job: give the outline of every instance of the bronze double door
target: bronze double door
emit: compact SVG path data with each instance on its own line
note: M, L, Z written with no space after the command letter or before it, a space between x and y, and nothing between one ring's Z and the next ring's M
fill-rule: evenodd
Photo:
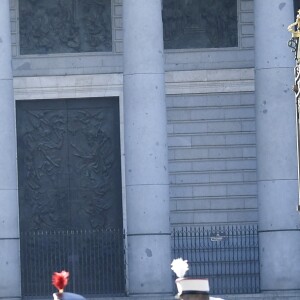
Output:
M121 295L125 292L124 238L122 222L122 209L119 106L118 98L91 98L87 99L65 99L18 101L16 105L18 156L19 199L20 217L22 297L47 296L54 292L50 279L53 272L65 269L71 272L68 290L84 294L98 294Z
M93 229L122 228L122 208L119 111L118 98L104 98L40 100L18 101L16 107L17 115L18 170L20 217L20 231L40 230L65 229Z

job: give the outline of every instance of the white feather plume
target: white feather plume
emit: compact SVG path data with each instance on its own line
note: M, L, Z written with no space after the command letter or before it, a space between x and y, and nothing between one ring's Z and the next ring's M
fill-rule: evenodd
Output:
M185 274L189 269L188 265L187 260L183 260L182 258L176 258L178 259L174 259L171 264L172 267L171 268L174 272L178 278L182 278L186 275Z

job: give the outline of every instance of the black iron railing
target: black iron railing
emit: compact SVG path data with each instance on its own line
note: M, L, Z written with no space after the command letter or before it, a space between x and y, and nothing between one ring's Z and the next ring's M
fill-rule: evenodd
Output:
M194 278L199 277L208 278L212 294L248 294L260 292L259 253L257 226L253 225L247 225L245 226L203 227L199 228L192 227L178 228L173 229L172 234L172 253L174 258L181 257L188 260L189 268L186 277Z
M123 230L91 230L81 231L77 230L65 231L34 231L21 234L21 260L22 294L24 299L44 296L49 297L55 290L51 283L51 276L54 271L60 271L64 269L70 272L70 280L66 291L71 291L85 295L110 296L124 296L126 292L125 242L125 235ZM259 279L259 254L257 226L244 226L204 227L198 228L194 227L176 228L172 230L172 252L173 258L181 257L188 260L190 269L186 275L188 277L203 277L209 279L212 294L247 294L260 292Z
M66 270L70 272L70 278L66 291L69 291L86 295L103 295L120 296L125 295L125 258L124 241L125 235L122 230L114 229L107 230L77 230L55 231L34 231L21 234L21 262L22 294L23 298L38 296L49 296L56 291L51 282L52 273L56 271Z

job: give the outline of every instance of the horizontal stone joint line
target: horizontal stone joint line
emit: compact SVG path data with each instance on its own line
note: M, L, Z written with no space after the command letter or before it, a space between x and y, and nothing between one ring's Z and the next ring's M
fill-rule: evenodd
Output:
M300 229L273 229L271 230L258 230L258 233L262 233L275 232L286 232L297 231L295 232L299 231L300 233Z
M257 182L268 182L283 181L298 181L298 180L297 178L293 179L284 179L276 178L274 179L268 179L260 180L262 179L257 179Z
M167 292L151 292L151 295L171 295L172 299L174 299L174 295L171 294ZM130 293L130 295L145 295L145 293ZM149 295L146 295L146 297L149 297Z
M148 73L125 73L124 72L123 77L129 76L142 75L163 75L166 73L162 72L150 72Z
M170 233L127 233L127 236L169 236L172 234Z
M169 183L163 183L165 184L161 183L158 183L154 184L156 183L150 184L144 184L140 183L142 184L126 184L126 187L137 186L169 186Z
M294 69L294 66L288 67L281 67L277 66L279 67L273 67L265 68L267 67L261 68L255 68L256 71L259 70L257 71L261 70L265 70L280 69L288 69L286 70L290 69Z
M270 289L260 289L261 292L272 292L276 293L277 292L281 292L292 293L300 291L300 289L278 289L274 290ZM267 296L266 294L265 296ZM276 294L275 296L277 296Z

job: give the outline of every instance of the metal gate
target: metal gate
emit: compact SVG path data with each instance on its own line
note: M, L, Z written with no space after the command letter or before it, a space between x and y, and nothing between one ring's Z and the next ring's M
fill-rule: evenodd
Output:
M21 255L22 267L21 271L22 279L22 297L30 299L35 296L51 296L55 289L51 284L51 276L54 270L68 270L70 273L69 283L65 290L85 295L123 296L125 293L125 277L124 242L125 236L122 230L114 229L104 229L102 230L35 231L21 233Z
M259 250L257 225L233 226L211 227L193 227L175 228L172 232L172 243L173 257L177 258L181 257L188 260L189 270L186 275L188 277L208 278L212 294L222 295L227 294L251 294L260 292Z
M21 243L22 293L26 295L49 295L46 285L51 287L51 273L69 267L72 278L70 288L82 293L97 294L119 294L125 291L124 276L124 261L122 230L122 203L119 119L118 98L91 98L83 99L34 100L17 102L17 130L19 195ZM115 262L120 268L118 274L111 271ZM114 281L123 283L114 289ZM100 281L105 282L105 288L100 287ZM108 271L111 276L106 276Z

